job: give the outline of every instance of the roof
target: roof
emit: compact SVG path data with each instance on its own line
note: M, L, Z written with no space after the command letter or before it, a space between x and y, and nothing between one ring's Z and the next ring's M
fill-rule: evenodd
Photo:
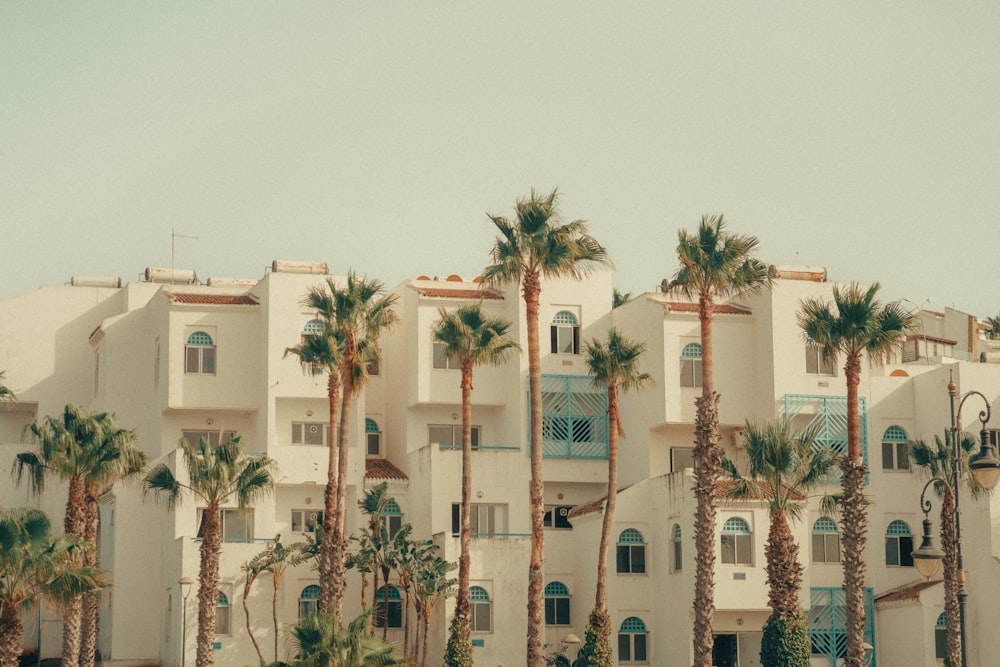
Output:
M941 580L930 580L932 581L921 580L897 588L878 595L875 598L876 603L883 604L895 603L918 600L920 592L926 589L941 583Z
M938 337L917 333L913 334L906 335L907 340L922 340L939 343L947 345L957 345L958 341L956 340L949 339Z
M392 480L408 480L407 475L386 459L366 459L366 466L365 479Z
M224 294L192 293L179 293L164 291L164 294L174 303L196 304L209 305L241 305L254 306L259 304L252 296L245 294L228 295Z
M571 510L568 516L570 519L589 514L603 510L607 496L606 495L584 504L578 505Z
M753 313L749 308L728 304L717 304L713 306L713 314L749 315ZM698 313L700 304L688 302L668 302L663 304L668 312L692 313Z
M503 300L503 296L496 292L484 289L472 288L427 288L414 286L420 295L425 297L444 298L472 299Z

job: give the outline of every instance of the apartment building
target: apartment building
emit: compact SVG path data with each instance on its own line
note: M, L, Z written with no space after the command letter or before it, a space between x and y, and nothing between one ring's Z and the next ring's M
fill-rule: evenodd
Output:
M279 532L286 543L302 537L322 512L328 412L325 377L309 375L286 351L317 325L302 300L309 288L330 279L324 263L276 262L261 279L196 281L194 272L149 269L142 281L80 279L0 301L0 366L20 402L0 412L0 463L31 446L21 441L23 426L72 403L116 412L118 424L135 429L149 459L177 466L178 440L239 434L250 451L268 454L277 464L275 493L246 512L225 509L216 660L221 665L253 664L257 659L244 627L241 566ZM624 425L608 599L619 664L690 665L694 577L692 465L694 402L702 381L699 324L695 305L665 294L649 292L612 311L612 274L602 271L582 281L546 281L541 306L546 517L545 572L547 643L556 647L567 636L582 637L594 598L597 552L607 475L606 392L590 382L584 360L587 340L604 337L612 323L648 345L643 365L656 384L623 400ZM947 384L952 376L962 392L976 388L994 403L1000 393L1000 370L979 319L953 310L922 312L921 326L892 364L862 369L862 439L869 465L868 640L873 646L872 665L935 664L943 600L940 581L923 582L908 558L923 517L918 502L924 479L905 456L908 439L932 439L950 424ZM394 525L411 523L416 537L435 540L449 560L458 561L457 516L461 480L459 371L437 350L430 334L441 310L476 302L514 322L513 334L526 350L524 306L516 285L495 289L454 276L415 278L396 287L398 322L381 340L382 360L353 410L347 508L378 482L389 482ZM523 665L529 547L528 364L524 355L503 367L477 367L474 374L472 596L477 664ZM843 373L806 347L794 318L801 299L833 292L822 269L784 268L773 291L716 307L715 364L725 454L739 464L743 423L786 415L800 425L820 425L825 446L844 448L846 403ZM101 562L116 584L102 595L100 655L113 663L180 665L183 645L193 661L196 608L177 583L184 576L197 580L199 508L187 502L171 513L131 485L102 497ZM768 615L764 550L769 517L761 503L720 504L716 580L716 663L745 667L759 663L760 630ZM809 614L815 665L835 665L843 642L838 527L811 499L803 520L793 524L805 570L801 602ZM962 497L962 523L970 589L968 633L972 663L1000 648L989 632L990 600L1000 594L1000 530L992 530L996 501ZM280 620L286 628L313 605L317 572L305 565L288 572L279 594ZM25 646L41 646L43 658L59 655L60 627L57 613L45 608L26 624ZM40 499L11 484L0 486L0 504L37 506L61 516L66 491L51 485ZM249 602L256 637L270 636L271 591L259 584ZM436 610L430 634L431 651L443 649L452 601ZM360 575L350 572L345 615L360 612ZM388 638L402 643L402 618L392 618ZM971 431L979 408L971 403L962 416ZM359 530L362 515L348 511L348 532ZM398 592L391 583L379 593L393 602Z

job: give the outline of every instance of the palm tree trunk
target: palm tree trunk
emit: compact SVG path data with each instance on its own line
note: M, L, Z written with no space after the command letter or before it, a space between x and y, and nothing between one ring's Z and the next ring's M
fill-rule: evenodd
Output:
M274 661L278 662L279 629L278 614L278 595L280 583L280 573L273 576L272 614L274 634L273 642L274 654Z
M428 640L430 620L432 608L429 604L425 608L423 616L424 616L423 622L424 630L423 634L422 655L420 663L421 667L426 667L428 648Z
M265 663L262 652L254 635L252 629L249 610L247 602L252 585L255 579L254 575L248 573L244 587L244 591L242 599L242 604L245 616L245 622L248 635L258 656L259 660L261 664Z
M382 628L383 640L387 639L389 616L389 591L388 580L390 571L388 566L384 564L381 567L383 577L385 593L385 598L382 611L383 613L383 619Z
M321 612L330 613L334 597L332 566L335 552L334 541L337 491L339 479L339 451L340 441L338 436L339 378L337 373L330 371L327 384L329 409L328 440L328 477L324 492L324 512L322 533L318 551L318 561L320 593L316 608Z
M799 598L803 569L798 560L799 548L790 529L784 512L778 512L771 517L769 537L765 549L767 565L767 578L769 587L768 604L775 616L785 619L796 618L800 612Z
M617 386L613 383L608 384L608 413L610 418L609 431L608 478L607 495L601 533L598 557L597 578L595 608L603 614L607 614L607 569L608 553L616 503L617 489L618 459L618 453L620 426L620 417L618 409L618 397Z
M860 379L860 356L852 353L845 362L845 373L847 389L847 419L848 451L841 461L843 498L842 502L843 564L846 622L846 644L845 667L864 667L864 650L863 646L865 625L864 606L865 561L864 554L867 532L868 515L867 508L869 502L864 493L865 465L861 455L858 400L858 387Z
M80 662L81 667L93 667L96 659L99 615L99 594L96 590L84 595L82 602L81 637ZM99 564L97 538L99 522L99 490L88 485L85 493L86 499L85 540L88 545L84 553L84 565L97 568Z
M943 493L940 518L942 547L945 555L943 561L944 599L945 605L947 655L951 665L958 667L961 663L960 608L958 599L959 577L957 558L957 528L955 520L955 495L951 486L945 486Z
M540 351L538 320L540 286L538 274L528 272L523 277L522 293L526 306L526 317L528 345L530 407L530 500L531 538L528 580L527 629L527 667L542 667L544 663L542 633L544 626L543 609L544 503L542 409Z
M213 647L216 625L216 608L219 598L218 584L219 580L219 560L221 549L221 531L219 507L215 504L211 504L203 510L203 538L200 549L199 585L198 596L198 625L196 663L196 667L210 667L213 663Z
M82 597L76 597L63 608L63 626L62 665L66 667L79 667L81 644L81 626L83 606ZM69 481L68 496L64 521L64 533L70 534L85 538L87 517L85 492L82 482L79 477L74 476Z
M11 605L0 605L0 667L17 667L22 649L23 624L15 606Z
M458 581L454 623L459 636L458 638L464 646L469 643L470 628L470 610L469 591L471 559L470 555L471 529L470 517L471 509L472 460L471 441L472 411L471 406L472 384L472 361L468 359L463 361L461 386L462 396L462 471L460 525L460 551Z
M344 591L346 586L346 577L345 556L347 544L345 533L347 479L349 434L349 423L354 395L353 372L355 360L355 339L349 332L345 340L345 351L341 374L341 383L342 389L339 434L338 469L338 480L336 504L336 519L333 536L334 551L332 555L331 572L333 584L333 610L338 626L342 624L343 614Z
M699 300L699 311L702 347L702 396L696 400L695 445L693 453L695 464L695 493L697 503L694 528L696 549L694 643L695 667L711 667L714 639L712 625L714 613L714 575L716 563L716 548L717 483L721 473L722 448L719 444L718 417L719 396L714 390L714 368L712 338L712 317L714 304L712 296L703 294Z

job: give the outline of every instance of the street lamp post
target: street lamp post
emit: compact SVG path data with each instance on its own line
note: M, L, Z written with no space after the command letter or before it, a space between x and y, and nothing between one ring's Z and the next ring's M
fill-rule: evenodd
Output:
M966 604L968 596L965 586L965 574L963 561L959 501L959 485L962 459L961 434L961 411L967 398L978 396L985 403L985 409L979 412L981 446L979 456L969 466L974 477L981 486L991 490L1000 476L1000 461L993 456L992 449L988 442L988 433L986 427L991 415L991 407L987 398L980 392L971 390L959 396L952 374L948 386L951 412L952 486L954 491L955 551L958 580L957 596L959 608L961 659L961 667L967 667L966 616ZM925 486L921 494L920 503L925 516L923 524L923 539L920 548L913 552L914 564L918 571L928 579L935 574L945 553L933 547L931 535L931 522L927 516L931 508L930 501L925 499L925 493L932 483L947 483L939 478L932 478Z
M181 667L185 667L186 655L186 646L187 624L186 619L187 605L187 601L193 581L190 577L184 576L178 580L182 595L182 644Z

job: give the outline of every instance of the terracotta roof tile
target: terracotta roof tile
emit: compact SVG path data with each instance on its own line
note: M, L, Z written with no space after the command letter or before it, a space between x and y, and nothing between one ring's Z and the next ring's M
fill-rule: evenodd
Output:
M211 305L249 305L254 306L259 304L252 296L245 294L230 295L216 294L188 293L178 293L163 291L172 302L177 303Z
M386 459L366 459L365 479L394 480L408 480L407 475Z
M503 300L504 297L499 293L483 289L438 288L428 288L418 287L416 288L420 296L440 298L480 299L488 300Z
M917 600L921 592L926 589L941 583L941 580L930 580L932 581L921 580L890 590L875 597L875 601L880 604L892 603Z
M749 315L753 313L749 308L727 304L718 304L713 306L713 314ZM699 308L698 303L682 302L668 302L664 305L669 312L674 312L697 313Z

